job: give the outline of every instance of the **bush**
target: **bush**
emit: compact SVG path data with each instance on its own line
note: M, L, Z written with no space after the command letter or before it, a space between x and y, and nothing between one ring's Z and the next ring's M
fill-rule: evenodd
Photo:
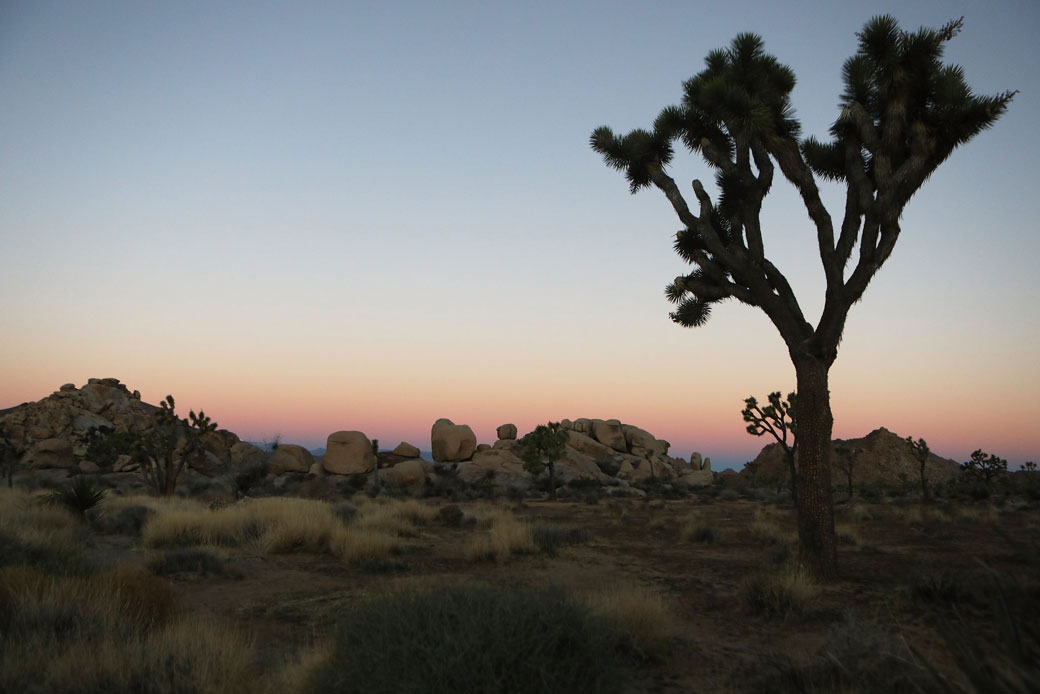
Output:
M307 676L303 690L310 693L421 694L487 694L621 692L626 682L616 656L618 633L602 620L591 616L584 607L557 591L503 591L474 587L451 587L418 594L397 594L371 600L342 615L335 630L332 653Z

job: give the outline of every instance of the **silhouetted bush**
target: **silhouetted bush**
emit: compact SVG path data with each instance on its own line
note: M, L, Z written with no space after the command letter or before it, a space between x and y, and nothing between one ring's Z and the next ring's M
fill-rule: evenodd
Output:
M539 523L533 527L533 536L535 543L542 552L552 557L557 555L559 549L565 546L584 543L588 541L588 534L585 530L576 528L566 529L550 524Z
M179 573L189 573L200 574L204 576L229 577L240 577L237 573L229 570L223 561L211 552L206 550L194 548L166 551L149 563L149 569L158 576L168 576Z
M107 534L115 534L135 536L140 536L142 528L146 522L155 512L151 509L142 505L130 505L120 507L116 509L102 513L93 521L93 527L99 532Z
M46 502L66 509L85 520L88 512L96 508L106 496L108 490L96 484L86 476L78 476L68 485L60 488L45 497Z

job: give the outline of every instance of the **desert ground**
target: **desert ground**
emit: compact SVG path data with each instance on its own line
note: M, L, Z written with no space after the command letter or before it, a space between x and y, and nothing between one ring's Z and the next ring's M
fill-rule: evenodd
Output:
M713 487L682 498L606 498L590 488L570 500L399 498L360 492L341 501L274 497L225 502L110 494L81 513L53 503L51 490L3 489L0 505L0 626L4 637L0 662L0 691L622 691L626 692L905 691L1030 691L1037 681L1036 599L1040 593L1040 505L1028 495L1009 494L980 500L947 498L928 504L902 493L838 500L841 580L819 586L798 570L795 513L788 496L771 490ZM417 595L478 606L478 596L557 599L545 615L532 606L533 627L515 617L487 617L479 643L467 645L449 608L430 620L395 608ZM559 605L576 606L598 647L583 656L568 636L548 649L527 650L552 636ZM551 676L570 667L583 685L556 683ZM423 664L447 643L454 663ZM356 616L372 604L381 607L376 627ZM486 669L503 672L496 684L480 684ZM611 673L598 679L580 670Z

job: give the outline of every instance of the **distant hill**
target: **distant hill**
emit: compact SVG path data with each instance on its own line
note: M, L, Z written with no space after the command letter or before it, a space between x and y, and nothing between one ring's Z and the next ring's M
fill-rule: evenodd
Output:
M853 481L854 485L878 483L896 485L905 479L915 483L919 478L919 464L904 438L882 427L861 438L832 441L831 455L832 463L840 457L839 448L849 449L848 457L853 461ZM783 449L777 442L764 447L754 461L759 465L756 475L756 483L768 484L779 479L786 479L786 466L783 459ZM958 473L961 466L955 461L941 457L932 453L927 461L925 472L930 483L940 483L950 479ZM844 472L835 466L832 470L832 483L837 489L846 482ZM748 473L742 470L740 477L750 480Z

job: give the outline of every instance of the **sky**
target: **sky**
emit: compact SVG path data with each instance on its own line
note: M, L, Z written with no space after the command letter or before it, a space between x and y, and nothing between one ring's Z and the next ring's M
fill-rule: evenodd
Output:
M899 245L852 312L830 380L835 437L859 437L878 427L927 440L935 453L963 461L978 447L1017 463L1040 459L1037 394L1040 389L1040 236L1038 232L1040 74L1036 44L1040 7L1034 0L911 2L694 2L66 2L6 0L0 14L0 408L43 398L64 383L115 376L153 403L172 393L182 413L199 408L244 439L321 446L334 430L361 430L388 449L403 440L428 449L431 424L442 416L472 426L480 442L493 442L498 424L514 422L523 434L544 421L582 417L619 418L671 442L675 456L699 452L736 469L769 441L747 435L740 414L745 397L794 390L794 372L781 338L762 312L733 302L718 306L706 327L686 330L670 322L663 287L689 268L671 249L679 223L659 190L629 194L626 181L589 149L589 135L600 124L622 132L650 125L663 107L680 102L682 82L702 69L704 56L742 32L753 31L799 78L792 99L806 134L824 135L837 114L841 68L869 14L893 13L907 30L965 17L964 31L946 49L977 93L1020 92L998 124L955 152L915 196L904 213ZM811 323L820 315L824 283L812 227L793 189L778 177L762 213L767 255L787 274ZM682 184L713 175L693 156L678 156L669 171ZM834 218L842 214L840 190L825 186L824 198Z

